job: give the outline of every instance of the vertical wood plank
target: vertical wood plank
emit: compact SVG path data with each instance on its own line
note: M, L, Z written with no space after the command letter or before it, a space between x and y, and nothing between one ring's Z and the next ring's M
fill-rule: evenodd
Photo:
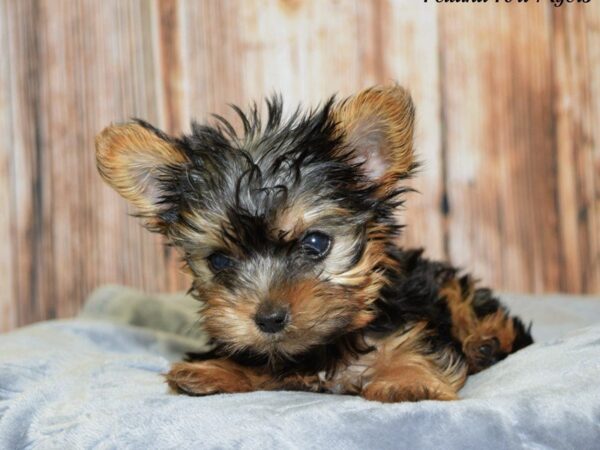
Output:
M183 106L185 117L184 129L189 130L190 119L200 122L210 121L210 114L216 113L235 121L236 116L228 105L232 103L242 106L248 105L250 99L245 98L242 85L244 79L251 76L256 67L245 67L243 63L242 21L240 15L247 2L208 0L203 2L186 1L182 2L182 31L185 35L182 44L184 74L183 79L186 95Z
M182 33L184 18L184 8L182 2L174 0L160 0L157 4L155 15L158 22L155 45L157 82L157 93L159 100L158 110L160 115L160 120L158 125L168 133L178 135L188 127L189 119L186 115L186 99L188 94L184 80L184 63L183 59L184 41ZM176 249L166 247L164 254L167 276L167 289L171 291L186 290L190 287L190 279L182 273L180 257Z
M449 253L454 263L466 267L488 283L509 290L534 292L559 290L560 275L558 229L556 160L553 137L554 118L552 112L553 100L550 8L536 4L489 5L473 8L459 8L449 5L438 7L440 17L444 108L443 119L446 125L447 188L450 208L449 223Z
M102 182L97 173L94 154L94 137L103 128L112 122L126 121L133 117L143 117L157 124L159 116L157 93L155 54L155 15L151 3L142 1L116 2L79 1L74 9L69 1L63 3L64 11L49 18L50 23L73 25L71 39L60 38L52 42L56 53L65 52L68 56L56 63L58 80L53 80L51 84L61 86L66 97L72 97L64 114L50 128L56 130L69 127L67 121L75 115L79 116L79 129L76 135L69 135L70 143L76 150L72 152L73 163L80 167L77 182L81 200L68 196L70 203L59 211L60 217L57 221L62 232L69 227L85 247L64 249L64 258L81 265L83 282L78 295L79 302L83 301L88 292L100 284L110 282L131 285L148 291L165 290L167 286L167 272L164 249L160 237L143 230L138 220L129 216L133 211L116 193ZM63 165L56 163L54 176L58 181L56 192L69 190ZM71 289L75 289L78 282L64 279L60 299ZM59 314L71 315L78 305L71 306L68 299ZM53 139L66 139L54 133ZM64 142L54 148L65 148Z
M43 211L43 200L47 197L48 180L44 176L45 155L43 151L43 138L40 125L41 116L39 107L40 97L38 76L39 70L39 38L36 33L39 23L39 9L35 1L24 1L22 2L7 2L5 12L8 26L9 46L8 52L11 72L10 87L11 94L13 175L12 192L13 199L12 220L14 231L12 240L15 290L17 298L17 320L20 325L48 317L46 306L47 302L40 289L43 284L41 270L49 260L49 244L43 230L48 221L48 211Z
M17 298L15 290L15 274L13 241L11 237L13 230L14 209L13 174L13 155L12 127L11 74L10 59L5 57L6 61L0 68L0 134L1 138L0 143L0 243L0 295L0 332L7 331L17 326ZM9 36L7 18L7 0L0 0L0 54L9 55Z
M242 80L244 96L258 98L280 91L291 110L301 103L307 107L323 102L332 95L347 96L360 88L360 61L356 46L358 38L358 25L357 20L358 8L356 0L331 1L308 1L281 0L264 2L265 9L255 7L249 2L245 3L240 13L242 39L244 52L242 56L243 68L252 68ZM371 36L363 36L366 41Z
M164 117L160 119L163 127L168 133L180 131L184 125L182 116L183 110L181 104L185 97L182 80L183 75L182 58L181 14L182 8L181 3L175 0L160 0L157 4L157 16L159 21L157 37L159 72L159 95L161 103L160 110L164 112Z
M553 41L554 47L556 136L558 183L559 193L558 204L560 216L561 259L562 265L560 289L569 292L600 292L600 129L598 125L600 110L600 5L596 3L573 5L569 8L553 9L554 37Z
M379 73L377 77L364 80L363 84L398 82L410 90L416 106L415 150L417 159L422 165L409 185L418 192L408 194L405 209L401 214L401 221L406 225L401 242L407 246L424 247L429 258L447 259L444 241L443 225L444 215L442 207L443 193L441 99L437 17L436 8L424 8L422 3L402 0L384 2L370 2L372 12L365 14L359 10L358 19L367 18L371 23L370 28L361 27L370 37L371 46L364 49L364 54ZM361 7L366 8L367 2L361 2ZM361 67L368 66L362 62Z
M95 2L82 0L74 2L11 2L7 17L11 27L11 59L14 76L15 171L17 208L16 225L17 284L20 324L52 317L73 315L87 294L100 283L113 282L133 285L153 291L166 289L166 272L164 252L160 239L142 230L137 221L127 216L128 209L124 202L99 179L95 167L93 141L95 134L112 121L120 121L137 116L158 120L154 66L152 15L147 2Z

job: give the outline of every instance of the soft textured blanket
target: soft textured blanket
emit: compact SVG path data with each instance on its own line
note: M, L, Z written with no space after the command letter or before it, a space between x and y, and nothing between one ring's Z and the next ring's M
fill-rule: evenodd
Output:
M600 448L600 301L581 298L503 296L515 312L534 322L534 335L538 342L469 380L461 393L463 400L449 403L429 401L412 404L381 404L354 397L294 392L262 392L204 397L189 397L170 394L160 375L168 369L170 361L179 359L184 351L202 348L204 341L196 325L195 302L181 295L149 296L125 288L107 287L94 293L79 319L44 322L0 336L0 449L135 448L277 448L411 448L459 449L510 448Z

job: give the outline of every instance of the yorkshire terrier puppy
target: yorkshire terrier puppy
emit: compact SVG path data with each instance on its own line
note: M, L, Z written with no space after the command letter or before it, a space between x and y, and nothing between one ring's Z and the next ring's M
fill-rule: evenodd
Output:
M402 249L395 242L401 228L395 214L407 189L400 185L416 168L413 152L414 105L408 93L399 86L370 88L342 101L330 100L317 110L283 119L281 101L277 96L267 101L268 113L264 121L255 105L247 114L235 107L244 129L239 134L228 121L218 116L213 126L193 124L190 136L171 137L143 121L109 126L95 140L99 173L118 193L131 202L150 230L164 234L170 244L178 248L193 279L191 293L202 302L201 318L215 348L174 365L165 377L174 390L191 395L289 389L357 395L382 402L455 399L467 376L482 370L533 342L528 328L502 306L489 289L476 287L472 278L445 263L426 260L420 250Z

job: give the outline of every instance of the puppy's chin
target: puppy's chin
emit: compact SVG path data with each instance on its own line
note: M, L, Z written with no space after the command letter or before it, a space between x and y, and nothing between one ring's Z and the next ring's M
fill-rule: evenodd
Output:
M243 335L230 336L225 333L219 333L213 336L222 346L226 351L232 354L249 354L266 358L271 361L284 360L292 361L296 358L306 354L318 347L330 343L337 337L345 333L345 327L334 327L340 323L333 321L326 334L318 333L310 329L298 329L292 325L289 330L285 330L275 333L265 333L258 331Z

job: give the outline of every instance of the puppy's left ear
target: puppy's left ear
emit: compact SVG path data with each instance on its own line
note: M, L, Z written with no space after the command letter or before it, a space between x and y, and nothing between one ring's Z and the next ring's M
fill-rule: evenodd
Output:
M408 174L414 166L413 144L415 108L408 92L403 87L395 86L377 86L364 90L334 106L333 117L343 137L346 146L354 155L351 162L362 163L368 178L385 186L391 186L402 176Z

